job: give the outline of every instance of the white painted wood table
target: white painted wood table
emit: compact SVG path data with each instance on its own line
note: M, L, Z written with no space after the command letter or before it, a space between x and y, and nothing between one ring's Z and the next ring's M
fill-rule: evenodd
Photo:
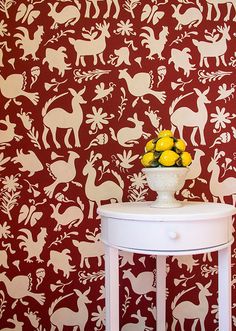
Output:
M193 202L186 202L179 208L150 208L151 202L125 202L103 205L98 208L98 212L101 217L101 238L105 245L105 277L106 299L106 331L120 331L119 314L119 268L118 255L120 250L144 254L156 255L156 261L157 271L156 275L157 293L157 302L156 331L166 331L166 317L165 300L166 282L166 257L170 255L185 255L200 254L217 251L218 255L218 292L219 314L219 331L231 331L231 245L233 241L232 234L232 215L236 214L236 210L232 205L217 203Z

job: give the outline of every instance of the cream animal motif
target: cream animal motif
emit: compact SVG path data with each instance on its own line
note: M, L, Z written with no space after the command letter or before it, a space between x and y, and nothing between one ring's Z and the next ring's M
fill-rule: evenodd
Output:
M195 183L196 180L204 181L204 179L200 178L201 172L202 172L201 159L205 154L205 152L197 148L194 149L195 153L191 164L189 167L189 170L186 176L186 180L192 180L192 183L188 185L189 188L193 187Z
M91 6L92 4L93 8L95 11L94 16L93 14L92 18L96 18L98 17L100 13L100 9L98 5L98 1L100 0L85 0L86 2L86 8L85 17L88 17L89 18L91 14L90 15L91 11Z
M141 311L139 309L136 314L132 314L131 317L136 319L138 321L135 323L128 323L124 325L121 329L121 331L151 331L155 329L151 327L149 327L146 325L147 317L141 315Z
M76 152L72 151L68 152L69 156L67 162L63 160L56 160L52 163L50 164L46 164L50 175L51 175L55 182L43 188L46 195L50 198L52 198L55 190L58 185L61 184L66 184L66 187L62 190L67 190L69 186L69 183L73 181L76 175L76 173L75 160L79 158L80 157ZM75 184L79 185L79 182Z
M187 268L187 271L190 272L192 272L194 266L195 266L199 265L198 260L195 260L192 255L184 255L182 256L173 256L172 258L172 262L176 260L177 260L178 267L181 268L184 264Z
M40 59L36 56L36 52L37 52L42 41L42 37L44 33L44 31L43 26L38 26L38 27L32 39L31 39L29 35L29 31L24 27L17 27L16 29L21 31L13 36L17 38L16 45L17 46L24 51L23 56L19 57L23 60L28 60L28 58L27 57L31 55L33 60L37 60Z
M169 33L168 28L167 26L163 26L163 27L159 35L158 39L155 38L154 31L151 27L145 27L141 28L148 32L146 33L142 33L139 35L143 38L141 42L142 45L146 45L144 46L150 50L149 55L146 57L151 60L155 59L154 58L154 55L157 55L160 60L166 59L162 56L162 55L165 45L167 41L167 37Z
M2 41L0 44L0 67L4 67L5 63L6 54L12 51L12 49L8 47L8 42L10 41L6 42L8 41Z
M5 105L4 108L6 109L9 105L11 101L14 101L16 105L21 105L22 103L21 101L17 101L16 99L23 96L30 100L36 106L39 100L39 96L38 92L32 93L34 92L27 92L25 91L26 83L26 76L25 72L22 74L12 74L7 77L5 80L1 74L0 77L0 90L2 94L5 98L9 99Z
M221 32L221 38L216 41L199 41L195 39L192 40L194 45L196 46L200 54L200 64L201 68L204 64L207 67L209 67L208 58L216 58L216 66L220 66L220 60L224 66L228 66L227 65L225 61L225 54L227 50L227 41L231 40L231 38L229 34L230 26L223 25L225 26L223 27L218 26L217 29L220 34Z
M52 207L53 211L50 217L53 219L55 219L57 224L56 225L54 229L54 231L60 231L63 225L64 226L68 226L68 228L69 228L73 227L71 226L78 227L81 222L83 221L84 215L83 211L84 209L84 205L81 201L79 197L77 200L78 205L70 206L66 208L62 213L61 210L61 203L59 203L55 206L52 204L49 205Z
M60 148L61 146L57 139L57 129L66 129L65 144L67 148L73 148L69 141L69 137L73 131L74 143L75 147L80 147L80 143L79 134L80 127L83 121L83 111L81 105L88 103L82 96L85 91L85 87L78 92L71 88L68 89L72 97L71 102L72 112L68 112L68 111L62 108L56 107L49 110L50 105L57 99L65 95L66 93L54 97L50 99L45 105L42 111L44 129L43 133L42 138L45 148L51 148L47 141L47 136L49 131L51 132L54 144L56 145L56 148Z
M76 270L76 266L75 265L71 265L70 262L72 260L71 255L71 253L69 249L65 249L61 252L53 250L50 251L50 257L47 263L47 267L51 265L53 266L53 269L55 273L59 273L58 272L60 269L63 273L63 276L67 278L69 278L71 272L73 272Z
M219 96L216 99L216 101L221 100L225 100L226 103L226 100L229 100L234 97L234 94L236 85L233 83L231 83L230 88L229 86L228 88L226 83L224 83L220 86L219 87L218 92Z
M136 73L132 78L130 75L127 71L127 69L121 69L123 70L119 70L119 74L118 78L120 79L124 79L127 83L128 89L131 94L136 97L132 104L133 108L136 105L138 100L140 99L145 103L149 103L149 100L145 99L144 98L145 95L152 95L159 100L162 104L165 102L166 96L165 92L156 91L152 90L153 84L153 76L152 72L148 73L146 72L142 72Z
M84 58L86 56L93 56L94 60L93 59L93 64L96 65L99 57L100 60L102 64L106 64L103 58L103 53L106 47L106 38L110 38L110 34L108 30L110 25L110 23L107 24L104 20L103 24L100 24L96 23L96 29L100 31L101 32L99 36L95 39L89 40L85 40L79 39L75 40L74 38L69 38L69 42L73 45L75 50L77 54L75 65L79 66L81 61L81 65L84 66L86 65Z
M113 66L114 64L116 68L117 67L124 63L124 64L129 65L131 65L130 60L130 51L128 47L122 47L118 49L115 49L114 51L115 57L112 57L112 59L110 55L111 60L112 61L110 61Z
M57 11L57 8L60 2L56 2L52 4L48 3L50 10L48 14L48 16L53 18L54 22L51 26L51 29L56 29L60 25L65 25L66 27L69 25L73 25L77 22L79 21L81 15L80 11L81 7L81 5L78 0L74 0L75 5L68 5L64 7L61 11Z
M48 63L49 70L52 72L53 72L54 68L58 70L58 74L62 77L64 76L66 70L70 70L71 68L70 64L67 64L65 61L68 57L66 53L66 48L64 47L59 47L58 49L48 48L46 48L46 53L45 57L42 62L43 64Z
M218 162L220 158L225 156L225 152L221 151L219 153L218 149L215 149L213 158L211 158L211 160L207 168L207 172L211 173L209 188L211 193L216 201L217 201L219 198L220 202L224 203L224 197L228 196L232 196L233 200L233 205L235 205L236 201L236 178L234 177L229 177L225 179L222 180L220 177L220 167L218 163Z
M26 316L30 322L33 327L36 328L40 327L40 323L41 319L37 314L38 314L37 310L36 312L31 311L29 307L25 313L24 311L24 316Z
M69 326L73 327L73 330L84 331L89 317L87 305L91 303L92 301L88 299L88 295L90 292L90 286L86 291L82 293L79 289L74 289L74 293L78 296L77 303L77 310L75 311L69 308L65 307L58 308L56 311L55 308L56 304L62 300L57 300L53 303L49 309L49 313L50 317L51 327L50 331L63 331L63 327Z
M94 236L90 235L86 235L86 238L91 241L84 241L72 240L73 245L78 248L78 250L81 256L80 267L80 268L84 268L84 264L87 268L91 268L90 267L89 259L93 258L97 258L98 262L97 266L101 266L102 262L102 258L104 254L104 245L101 241L100 239L100 235L99 233Z
M199 320L201 331L205 331L205 319L208 313L209 305L207 297L212 295L208 289L210 286L212 281L204 286L199 283L195 283L199 289L198 300L199 298L199 304L195 304L189 301L182 301L178 303L179 299L186 293L194 288L194 287L188 289L184 291L175 297L171 305L172 312L173 316L173 322L171 328L172 331L176 330L176 326L179 321L181 331L185 331L186 329L184 325L185 319L193 319L193 324L191 330L194 331L196 330L196 326Z
M103 16L104 18L108 18L110 15L110 14L112 3L115 7L115 13L113 14L113 18L117 19L119 15L120 11L120 9L119 0L106 0L107 9L104 15Z
M17 113L17 117L19 117L22 122L23 125L26 130L30 131L32 128L33 119L31 117L32 112L31 114L31 112L27 112L27 113L22 110L24 109L21 109L20 113ZM33 67L35 68L40 68L38 67ZM36 69L37 72L38 69Z
M190 53L190 49L188 48L184 48L183 50L172 48L171 51L171 56L168 61L168 65L169 64L173 62L174 63L174 67L176 71L180 71L178 70L181 69L184 71L184 75L189 76L191 71L194 70L196 70L195 65L196 64L191 64L190 61L192 58L191 54Z
M9 268L8 263L8 258L7 251L5 250L0 250L0 267L3 266L3 268Z
M39 16L41 13L41 11L40 10L36 10L35 6L36 4L32 2L30 3L20 3L17 9L16 16L15 18L16 22L21 21L22 24L27 22L27 25L31 25Z
M88 218L93 218L93 214L94 204L98 205L99 207L102 201L112 201L121 202L123 196L124 182L119 174L111 169L111 174L115 177L116 181L108 180L101 183L97 183L97 169L94 165L97 160L102 158L102 154L96 154L92 151L90 155L90 159L87 162L83 169L83 175L87 177L85 185L85 193L89 201L89 213Z
M156 287L154 286L155 282L155 277L153 272L147 271L139 273L138 276L134 276L130 269L126 269L128 270L123 270L123 279L129 279L132 289L136 294L140 295L136 302L137 303L139 302L143 295L147 300L151 299L146 295L150 292L154 292L156 291Z
M104 103L104 99L108 100L109 96L111 96L113 91L114 91L115 84L111 82L109 83L109 87L105 88L105 84L102 82L101 81L100 85L96 85L95 90L96 96L91 100L99 100L101 99Z
M121 146L126 147L132 147L135 145L133 144L138 144L138 139L140 139L143 135L146 139L147 138L151 135L149 133L145 133L143 130L144 122L139 120L138 121L137 113L136 113L132 116L134 117L129 117L127 120L133 123L135 125L132 127L126 127L122 128L118 131L116 136L114 129L110 127L111 136L114 140L118 141Z
M10 142L15 139L17 141L18 141L24 137L21 136L16 134L15 131L16 124L11 122L10 121L9 115L6 115L5 120L0 120L0 124L2 124L7 128L5 129L0 129L0 148L1 150L1 146L9 145Z
M182 5L180 4L176 5L172 4L174 10L172 17L177 19L178 23L175 28L176 30L180 30L185 26L190 27L188 28L197 27L202 21L203 16L202 15L203 7L198 0L196 2L196 3L198 7L191 7L181 13Z
M230 19L231 8L233 7L235 12L235 17L234 15L233 21L236 21L236 1L234 0L206 0L207 4L208 11L207 14L207 20L211 20L213 18L212 11L213 7L214 7L216 14L214 21L216 21L220 19L221 13L225 12L222 10L220 10L219 5L226 5L227 9L227 12L224 18L224 21L229 21Z
M149 109L148 111L145 111L145 114L149 119L152 125L155 129L158 129L160 124L161 117L158 116L158 111L154 111Z
M40 202L36 203L35 200L31 199L30 200L30 205L22 204L21 208L20 209L18 219L18 223L20 223L25 222L22 224L26 225L29 223L32 228L42 217L43 216L43 212L39 211L37 211L37 206L42 205L44 205L47 200L46 198Z
M13 318L8 318L7 321L8 322L14 325L14 327L13 328L9 328L7 327L0 330L1 331L23 331L24 322L18 321L17 315L15 314L14 313Z
M103 0L106 1L107 9L104 15L103 16L104 18L108 18L110 15L111 7L113 3L115 7L115 12L113 16L113 18L117 19L120 12L120 9L119 0ZM92 18L96 18L98 17L100 13L100 9L97 2L101 0L86 0L86 8L85 17L90 17L91 9L91 5L92 5L95 11L94 16L93 14Z
M135 165L132 163L135 159L139 158L139 156L138 154L132 155L132 151L131 150L125 151L127 150L123 150L123 154L112 155L112 160L115 164L122 172L128 171L128 169L130 169Z
M183 131L184 127L188 127L192 128L191 142L195 147L197 144L195 138L197 131L199 131L200 137L200 145L205 145L206 144L204 132L205 126L207 122L208 118L208 112L205 104L209 104L211 101L208 100L207 95L209 91L209 88L202 92L198 88L193 88L198 97L197 100L197 111L194 111L188 107L181 107L174 110L177 103L174 99L174 101L169 109L172 126L173 133L177 127L178 128L179 134L183 140ZM188 94L183 97L190 95Z
M22 234L16 238L22 242L19 243L19 247L24 249L22 251L26 251L28 255L25 261L29 263L32 262L32 258L35 257L38 263L39 262L43 262L43 260L40 256L42 252L46 242L47 232L46 228L41 228L36 240L34 240L32 234L29 230L24 228L19 230L19 231L24 233L24 235Z
M22 171L22 172L26 171L30 171L29 172L28 176L30 177L34 175L37 172L43 170L43 166L41 162L38 158L36 154L32 151L30 150L28 153L24 154L25 153L21 150L23 149L19 150L17 149L16 153L18 154L16 156L12 158L13 163L21 163L21 168L18 169Z
M12 308L14 308L17 302L20 301L23 305L28 305L28 303L24 301L23 302L23 298L28 297L30 297L37 301L40 305L44 304L46 298L44 293L37 293L31 292L32 282L32 280L30 276L23 275L19 275L15 276L11 281L6 275L6 272L2 272L1 274L0 272L0 282L3 282L7 290L8 295L13 299L15 299L14 303L12 304Z

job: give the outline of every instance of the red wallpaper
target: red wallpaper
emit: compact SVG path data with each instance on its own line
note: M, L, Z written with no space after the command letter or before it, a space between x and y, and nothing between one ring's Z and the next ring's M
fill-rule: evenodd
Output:
M0 94L1 98L0 135L0 330L60 330L104 331L104 266L103 249L100 239L100 222L96 212L97 205L117 201L139 201L154 199L154 195L148 190L139 159L148 138L164 128L170 128L185 139L193 156L193 161L186 184L178 199L235 203L236 185L235 181L236 157L235 145L236 131L235 117L236 15L235 1L187 0L164 1L112 0L98 0L24 1L0 0ZM167 292L167 315L168 331L180 331L179 320L173 318L172 312L180 302L186 302L191 318L185 321L184 330L201 330L199 319L204 323L206 330L218 330L217 300L217 259L215 253L202 256L168 257ZM154 261L153 257L122 253L120 257L121 273L121 331L155 330L154 310L155 306ZM233 324L236 330L235 263L236 254L233 246L232 260ZM202 314L196 315L191 309L191 303L198 305ZM211 295L201 296L202 287ZM184 309L180 318L187 317Z

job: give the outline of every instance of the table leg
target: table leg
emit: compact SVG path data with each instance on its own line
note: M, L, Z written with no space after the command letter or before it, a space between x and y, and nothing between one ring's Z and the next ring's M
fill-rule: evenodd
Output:
M218 300L219 308L218 306L219 312L219 331L232 331L231 300L231 262L231 246L230 246L218 251Z
M156 331L165 331L166 329L166 277L166 256L156 256L156 307L157 311L156 318Z
M106 331L119 331L119 268L118 253L118 249L105 245L105 293L106 315Z

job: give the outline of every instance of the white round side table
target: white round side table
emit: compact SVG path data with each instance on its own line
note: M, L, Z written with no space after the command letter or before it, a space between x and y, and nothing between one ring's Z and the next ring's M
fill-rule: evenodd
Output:
M120 331L119 322L119 272L118 255L120 250L145 254L156 255L157 271L156 277L157 295L157 302L156 331L165 331L166 317L165 301L166 279L166 257L170 255L182 255L201 254L214 251L218 251L218 284L219 322L219 331L232 331L231 310L231 245L233 241L232 234L232 215L236 214L236 210L232 205L217 203L193 202L186 202L179 208L156 208L150 207L152 202L125 202L103 205L98 208L98 212L101 217L101 238L105 245L105 277L106 299L106 331Z

